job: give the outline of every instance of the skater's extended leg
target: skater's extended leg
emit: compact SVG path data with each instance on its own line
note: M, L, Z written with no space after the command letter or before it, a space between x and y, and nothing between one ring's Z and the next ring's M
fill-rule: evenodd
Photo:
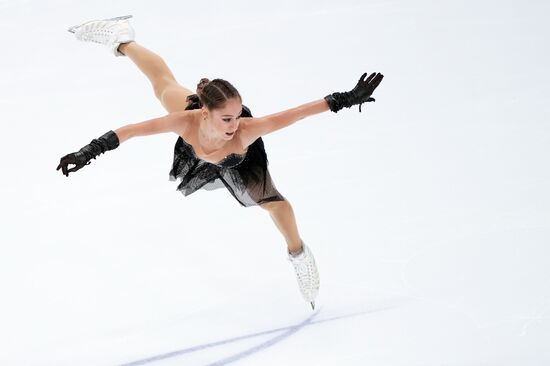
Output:
M161 57L148 49L135 42L130 42L119 45L118 50L132 60L140 70L144 73L151 83L156 96L168 112L172 112L184 110L187 105L186 98L187 96L195 93L179 84L175 79L171 71Z
M89 21L73 27L69 28L69 32L74 33L76 38L81 41L98 43L107 46L110 51L116 56L128 56L149 79L153 87L155 94L167 111L172 112L183 110L187 105L186 99L188 95L193 94L191 90L184 87L177 83L172 73L161 57L140 45L135 42L135 33L129 22L131 15L107 19Z
M268 211L275 224L286 240L289 251L294 252L302 248L302 241L299 234L295 217L292 207L289 201L285 199L286 200L269 202L259 205Z

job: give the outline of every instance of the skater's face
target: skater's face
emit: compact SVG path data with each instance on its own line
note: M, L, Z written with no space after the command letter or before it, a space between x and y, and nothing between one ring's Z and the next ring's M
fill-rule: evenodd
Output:
M234 136L239 126L239 122L242 109L242 105L240 99L236 98L232 98L227 100L223 107L219 109L209 110L203 107L203 115L206 111L206 119L209 120L211 126L214 133L224 140L231 140Z

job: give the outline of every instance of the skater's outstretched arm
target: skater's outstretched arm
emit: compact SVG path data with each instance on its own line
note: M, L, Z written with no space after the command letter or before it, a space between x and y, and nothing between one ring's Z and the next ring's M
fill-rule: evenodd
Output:
M180 111L171 113L162 117L155 118L138 123L126 125L115 130L115 132L119 138L120 143L133 137L150 135L162 133L173 132L180 135L189 120L190 120L191 111Z
M241 134L248 143L256 140L257 138L293 124L297 121L309 116L330 110L336 113L344 107L349 108L354 105L358 105L361 112L361 103L376 101L371 96L374 91L383 79L383 75L379 73L373 73L365 79L368 73L364 73L359 80L354 89L348 92L330 94L322 99L301 105L297 107L273 114L257 118L250 118L243 120L242 130Z
M92 159L105 152L116 148L123 142L133 137L169 132L181 133L187 124L186 122L190 120L190 111L185 111L171 113L165 116L148 120L140 123L126 125L115 130L109 131L97 139L92 140L91 143L85 146L78 151L66 155L61 158L56 170L62 170L62 173L68 177L69 173L74 172L80 169L85 165L89 165ZM75 165L70 169L69 165Z
M319 100L304 104L297 107L276 113L262 117L254 118L247 118L242 120L241 129L242 127L241 135L248 141L253 142L258 138L265 135L288 126L296 122L309 116L323 112L328 111L329 107L327 103L323 98Z

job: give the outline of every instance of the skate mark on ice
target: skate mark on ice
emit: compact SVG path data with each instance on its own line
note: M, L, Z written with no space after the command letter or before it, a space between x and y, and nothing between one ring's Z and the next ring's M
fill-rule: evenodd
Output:
M312 320L317 316L321 309L318 310L300 323L292 326L274 329L232 338L196 346L171 352L128 363L121 364L118 366L135 366L144 365L171 358L231 343L275 333L284 332L267 341L231 356L222 359L209 364L206 366L219 366L228 364L239 360L270 347L284 340L309 325L318 324L347 318L356 317L375 312L389 310L397 306L387 306L362 312L353 313L314 321Z
M297 325L260 332L242 336L231 338L224 340L192 347L155 356L145 359L119 365L120 366L134 366L143 365L194 352L243 340L284 331L284 333L270 340L259 345L261 348L252 352L249 350L241 352L234 356L229 357L232 361L225 361L226 359L214 363L209 365L221 365L232 362L275 344L295 333L311 322L312 319L319 313L320 309ZM239 357L236 359L232 359L237 356ZM252 349L256 349L258 346L257 346ZM273 340L277 340L276 341L272 343ZM246 353L245 356L241 354Z
M315 321L311 321L312 319L317 313L314 314L303 322L294 326L281 329L287 329L284 333L272 339L244 351L207 365L205 366L223 366L236 361L268 348L281 341L305 327L305 326L318 323L322 323L336 320L363 315L369 312L363 312L361 313L351 314L324 319ZM385 310L390 308L390 307L383 309L378 309L377 311Z
M258 352L268 348L280 342L289 337L293 334L297 332L307 325L311 323L311 320L319 313L317 311L305 320L297 325L286 328L282 328L286 330L281 334L267 341L243 351L236 354L209 364L206 366L219 366L228 364L234 362Z

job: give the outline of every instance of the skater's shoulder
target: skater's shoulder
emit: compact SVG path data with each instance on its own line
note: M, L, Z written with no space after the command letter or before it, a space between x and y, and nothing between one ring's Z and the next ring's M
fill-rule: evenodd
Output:
M178 111L170 113L170 116L172 116L174 121L174 128L179 135L185 135L187 131L191 127L196 123L198 112L200 113L200 111L194 110L186 110L182 111Z

